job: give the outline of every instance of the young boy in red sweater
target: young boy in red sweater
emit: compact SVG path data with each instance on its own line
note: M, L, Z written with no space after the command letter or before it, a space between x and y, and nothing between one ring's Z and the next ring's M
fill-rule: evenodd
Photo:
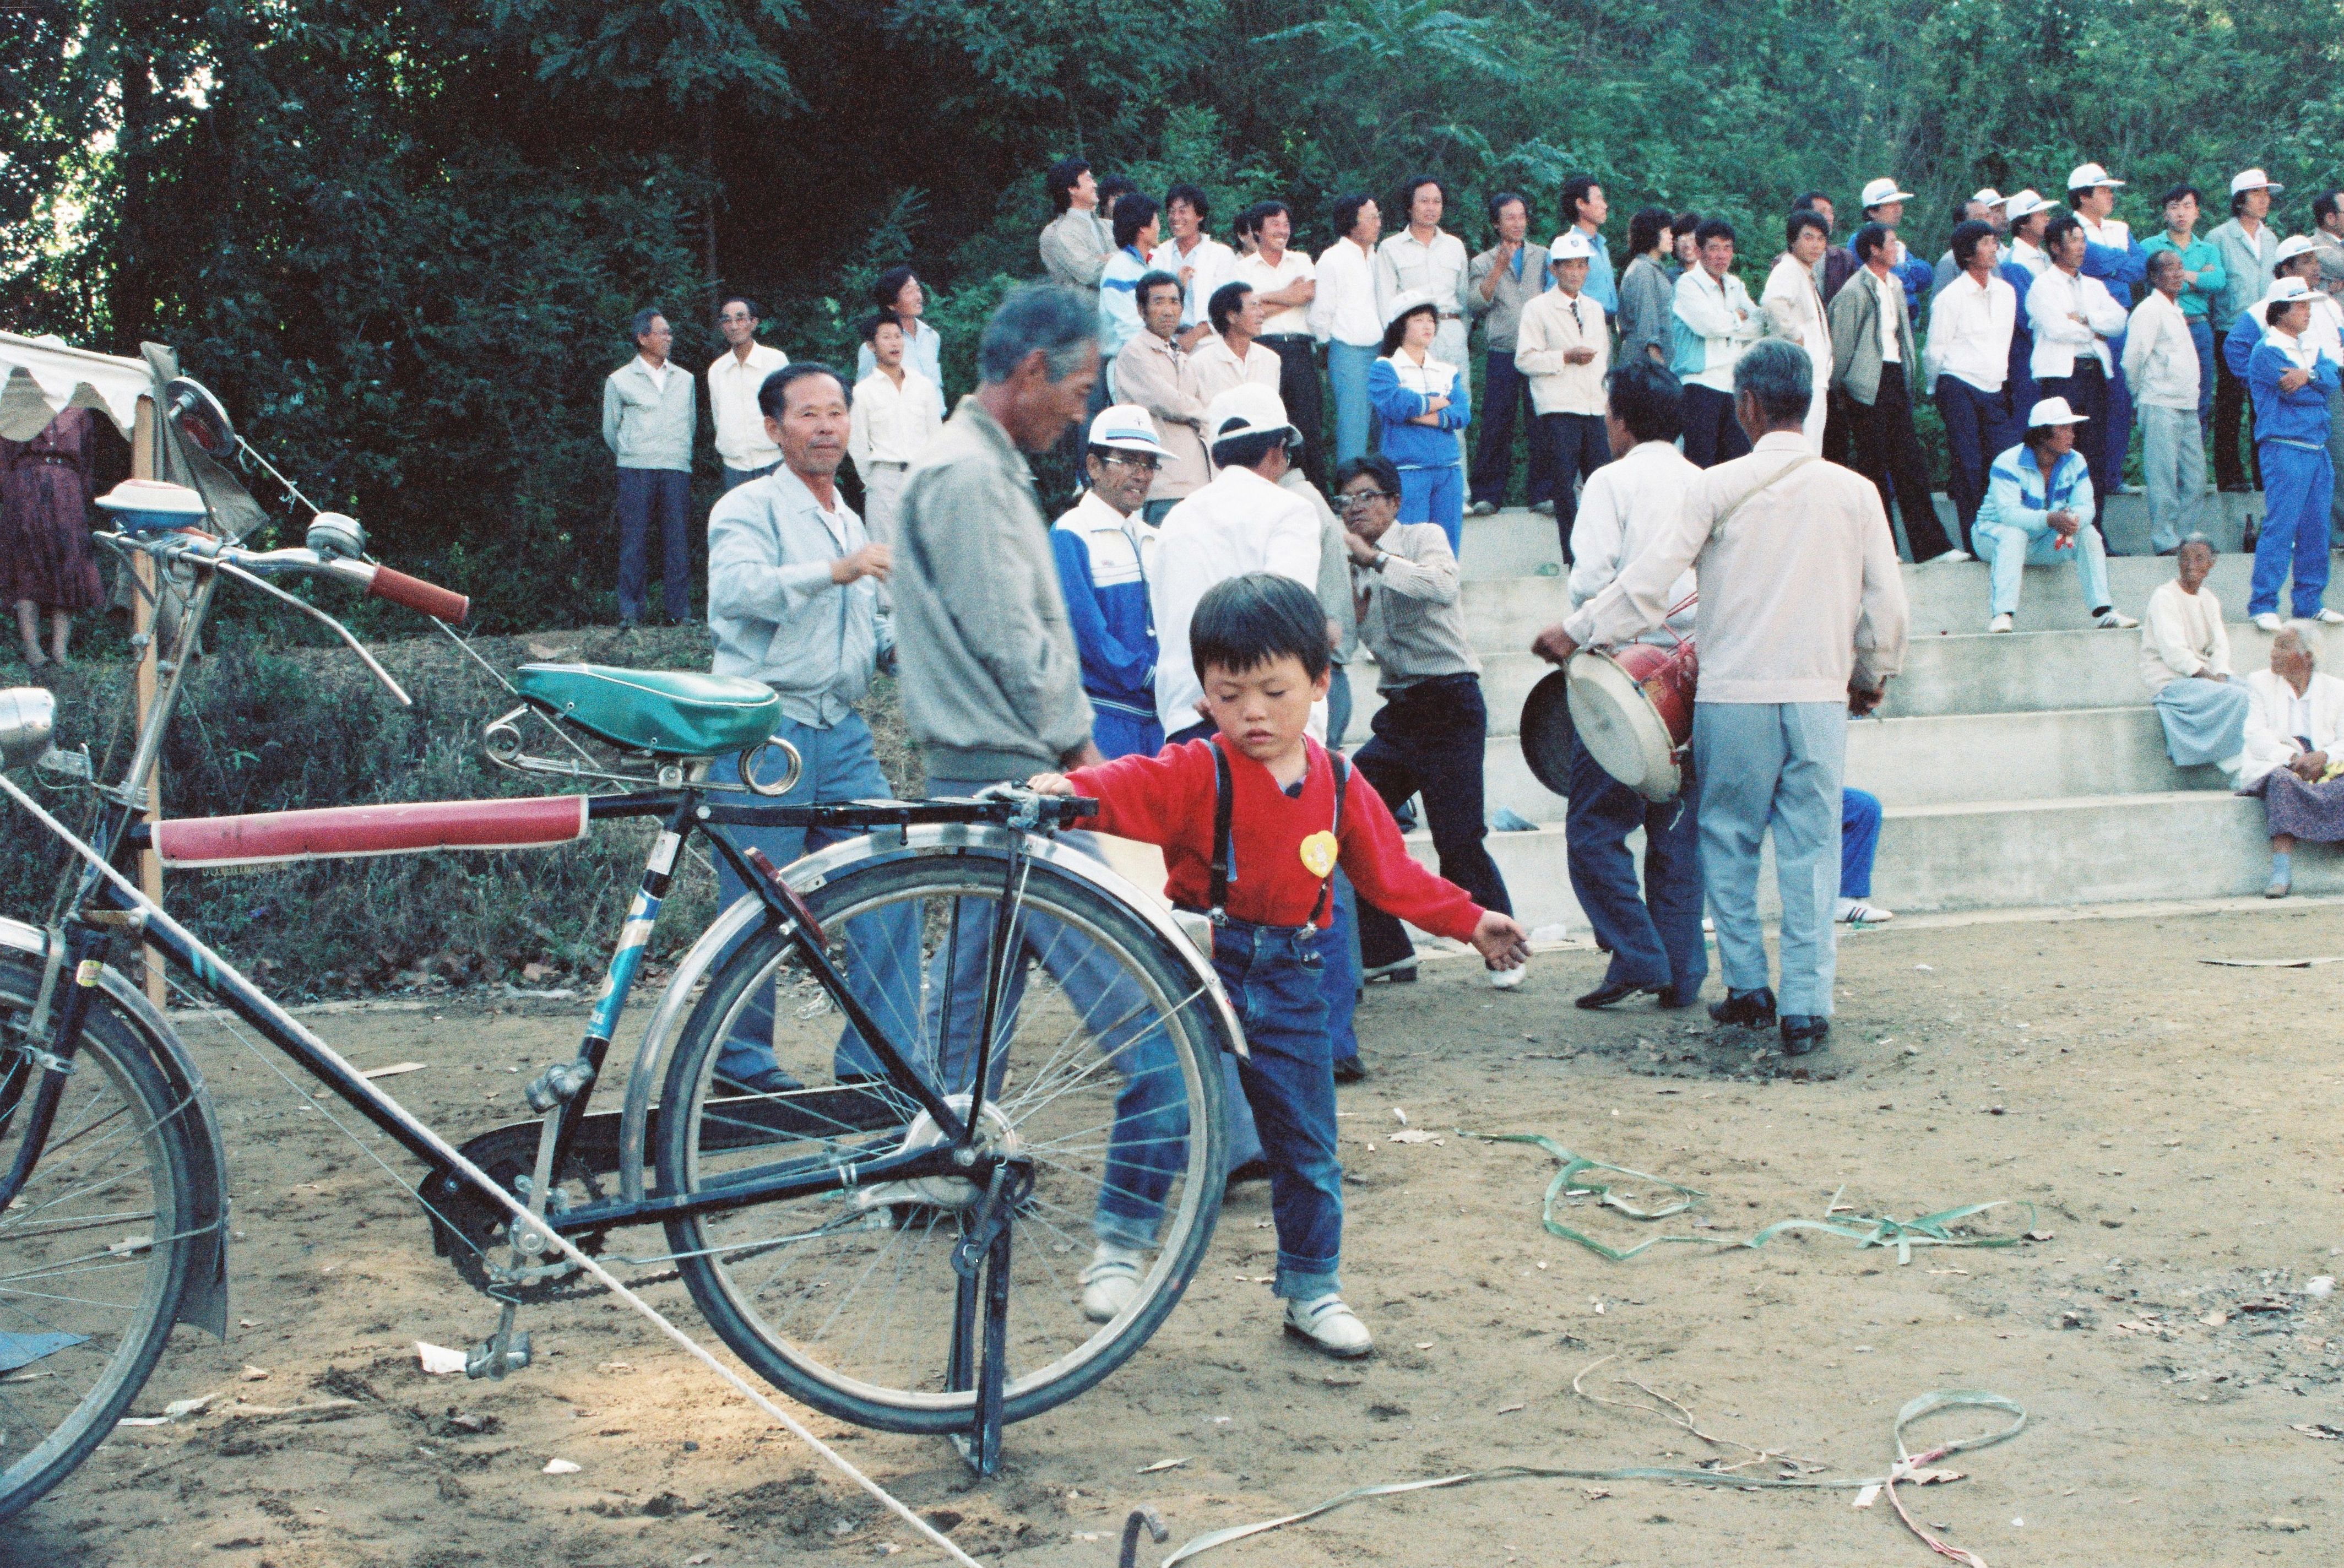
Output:
M1331 920L1330 878L1339 863L1365 900L1430 932L1471 942L1493 970L1527 962L1528 937L1512 917L1476 906L1468 894L1413 862L1388 808L1368 783L1304 734L1313 702L1324 697L1331 677L1323 614L1310 591L1286 577L1257 572L1221 582L1200 600L1191 622L1189 646L1218 735L1030 782L1041 793L1097 798L1096 831L1157 845L1165 851L1170 900L1215 918L1214 965L1249 1044L1239 1075L1271 1169L1272 1206L1279 1249L1275 1291L1286 1300L1285 1331L1343 1359L1368 1354L1372 1337L1339 1293L1341 1197L1330 1047L1317 941ZM1103 1245L1086 1280L1104 1269L1129 1268L1136 1281L1144 1259Z

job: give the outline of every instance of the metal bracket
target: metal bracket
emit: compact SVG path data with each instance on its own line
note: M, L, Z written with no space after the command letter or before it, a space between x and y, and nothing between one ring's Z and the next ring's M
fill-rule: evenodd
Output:
M42 1047L26 1043L19 1045L16 1048L22 1055L44 1069L63 1076L71 1075L75 1070L74 1064Z
M86 782L94 779L94 770L86 743L74 751L66 752L52 745L35 764L40 771Z

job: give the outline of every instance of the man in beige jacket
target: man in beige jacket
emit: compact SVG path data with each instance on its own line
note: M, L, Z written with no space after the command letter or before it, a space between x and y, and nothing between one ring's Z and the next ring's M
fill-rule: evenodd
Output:
M1610 334L1602 305L1583 291L1594 254L1586 236L1574 228L1554 239L1548 254L1557 286L1523 306L1515 333L1514 366L1529 381L1537 422L1532 438L1542 445L1564 561L1572 560L1571 533L1577 512L1579 482L1610 460L1604 385L1610 364Z

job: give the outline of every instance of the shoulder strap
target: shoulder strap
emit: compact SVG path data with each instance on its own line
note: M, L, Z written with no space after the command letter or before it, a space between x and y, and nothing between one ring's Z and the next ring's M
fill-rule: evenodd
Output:
M1330 830L1339 845L1343 810L1350 768L1347 758L1330 749L1327 751L1333 779L1334 799ZM1330 896L1334 869L1330 868L1326 877L1322 879L1311 913L1306 924L1315 926L1326 908Z
M1742 510L1759 496L1809 464L1822 460L1811 453L1803 453L1773 475L1752 487L1737 499L1719 518L1711 530L1711 537L1717 537Z
M1208 903L1210 917L1216 925L1225 922L1228 888L1236 879L1232 845L1233 784L1229 764L1217 735L1207 743L1213 754L1215 770L1214 841L1210 868Z

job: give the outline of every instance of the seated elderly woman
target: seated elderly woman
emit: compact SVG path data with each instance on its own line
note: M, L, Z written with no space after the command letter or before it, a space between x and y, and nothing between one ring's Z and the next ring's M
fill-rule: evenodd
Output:
M2161 720L2170 759L2177 767L2218 764L2235 777L2243 759L2245 726L2253 698L2233 672L2220 602L2206 582L2215 562L2215 547L2204 535L2193 533L2182 541L2176 557L2177 579L2156 589L2147 604L2138 666Z
M2292 853L2298 838L2324 843L2344 842L2344 681L2316 672L2314 650L2299 627L2285 626L2272 640L2268 670L2253 673L2246 683L2253 702L2245 725L2245 758L2238 790L2263 797L2273 855L2266 897L2285 897L2291 891Z
M2095 495L2086 460L2076 449L2076 427L2086 419L2074 412L2065 398L2053 397L2034 403L2023 441L1998 455L1990 467L1987 492L1972 530L1973 550L1991 568L1991 632L2012 632L2026 565L2076 564L2084 599L2096 627L2126 630L2139 622L2115 611L2110 599L2105 542L2094 524Z

